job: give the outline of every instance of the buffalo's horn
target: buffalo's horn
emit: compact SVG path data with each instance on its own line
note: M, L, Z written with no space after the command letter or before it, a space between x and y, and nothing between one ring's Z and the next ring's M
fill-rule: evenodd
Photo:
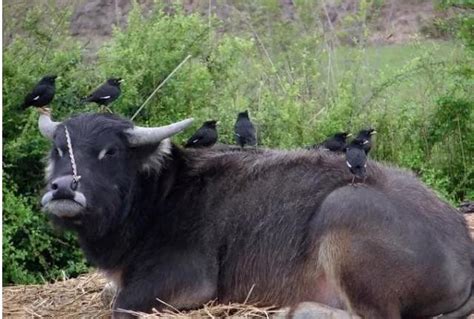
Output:
M51 140L53 140L55 131L57 128L61 123L62 122L56 122L51 120L51 117L49 113L45 112L41 112L39 117L38 124L39 129L42 135L47 138Z
M193 120L192 118L181 121L166 126L158 127L142 127L136 126L133 128L126 131L128 138L129 143L133 146L137 146L157 143L164 139L169 137L180 132L192 124Z

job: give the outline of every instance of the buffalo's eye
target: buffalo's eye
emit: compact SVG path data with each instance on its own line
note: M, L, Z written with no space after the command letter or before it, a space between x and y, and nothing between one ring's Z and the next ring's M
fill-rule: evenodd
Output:
M117 149L115 148L111 148L109 149L103 149L99 154L98 159L100 160L106 157L110 157L114 156L117 152Z
M117 150L114 148L110 148L112 149L108 149L105 154L107 156L112 156L116 154Z

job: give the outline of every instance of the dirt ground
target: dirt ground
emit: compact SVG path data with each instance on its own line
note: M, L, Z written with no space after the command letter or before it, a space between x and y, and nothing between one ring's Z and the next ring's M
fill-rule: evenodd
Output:
M22 285L3 288L3 318L110 318L108 298L101 293L107 281L98 273L92 273L76 278L43 285ZM188 313L176 312L172 313L148 315L147 318L167 317L175 319L182 318L219 318L232 316L242 318L265 318L279 311L268 308L259 308L249 305L234 304L230 305L216 305L211 303L201 309ZM474 213L465 215L471 235L474 239ZM345 315L340 317L337 313L331 314L332 318L345 318ZM323 306L320 311L328 311ZM469 319L474 319L474 315L470 315Z
M370 30L369 42L376 44L409 42L419 38L421 29L432 22L434 18L451 14L447 11L436 10L432 0L384 0L379 7L368 13L370 17L367 22ZM126 25L128 15L132 7L131 1L127 0L35 0L47 6L55 5L60 8L66 7L71 8L72 14L69 21L71 34L81 40L92 54L106 41L111 37L114 26L122 27ZM347 25L347 18L359 10L360 0L326 0L319 5L317 14L321 17L321 21L327 30L334 31L339 34L344 33L347 40L362 32L356 24ZM190 0L181 0L182 5L186 13L197 13L207 16L211 4L211 12L224 22L224 25L229 22L233 12L236 10L252 15L251 1L236 2L232 0L212 0L208 1ZM3 7L7 9L5 17L6 22L14 18L22 20L25 14L24 1L10 0L4 0ZM298 3L293 0L279 0L279 6L282 20L290 22L298 19ZM146 14L152 11L155 4L155 0L141 0L137 1ZM17 30L12 29L3 34L4 39L11 40ZM177 2L176 0L162 0L162 3L170 5Z

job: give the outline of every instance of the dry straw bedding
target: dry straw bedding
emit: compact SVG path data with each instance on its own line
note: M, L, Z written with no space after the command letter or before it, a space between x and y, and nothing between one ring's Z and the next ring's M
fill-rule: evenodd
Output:
M102 295L102 291L106 283L105 277L98 273L92 273L75 278L42 285L24 285L7 287L3 288L3 318L110 318L111 313L110 306ZM187 318L219 318L228 317L251 318L268 318L279 311L268 308L261 308L250 305L240 304L218 305L210 303L200 309L189 312L170 311L162 313L154 312L154 314L133 313L142 318L149 318L164 317L176 319Z
M101 292L107 281L98 273L92 273L75 278L42 285L26 285L12 286L3 288L3 318L110 318L111 313L110 308ZM156 313L149 315L136 313L142 317L147 318L166 317L175 319L186 318L222 318L227 317L250 318L267 318L279 311L268 308L261 308L244 304L217 305L210 302L201 309L186 313L177 311L172 311L164 313ZM474 213L466 215L471 234L474 238ZM469 317L474 319L474 315Z

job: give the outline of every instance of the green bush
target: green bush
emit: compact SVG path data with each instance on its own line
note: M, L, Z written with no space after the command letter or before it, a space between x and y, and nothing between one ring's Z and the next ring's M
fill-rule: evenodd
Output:
M61 277L65 274L69 276L74 276L87 271L83 256L76 246L74 238L70 235L60 236L54 232L48 224L44 215L38 211L36 203L20 195L16 195L11 182L7 180L4 185L3 198L3 222L5 226L3 230L3 284L18 283L29 283L49 281Z
M41 24L38 17L43 12L38 6L31 6L21 27L23 37L16 37L3 49L3 212L3 284L22 283L36 283L55 279L63 275L73 276L88 270L77 244L70 234L55 233L39 209L39 192L43 186L44 158L49 147L48 141L41 137L37 129L37 113L33 110L24 110L20 108L25 94L44 74L58 74L62 76L57 85L58 93L52 105L58 114L62 109L76 105L73 92L75 85L81 82L78 70L81 64L81 55L80 46L58 28L58 24L48 25ZM53 16L48 22L55 21ZM63 18L69 14L64 12Z

